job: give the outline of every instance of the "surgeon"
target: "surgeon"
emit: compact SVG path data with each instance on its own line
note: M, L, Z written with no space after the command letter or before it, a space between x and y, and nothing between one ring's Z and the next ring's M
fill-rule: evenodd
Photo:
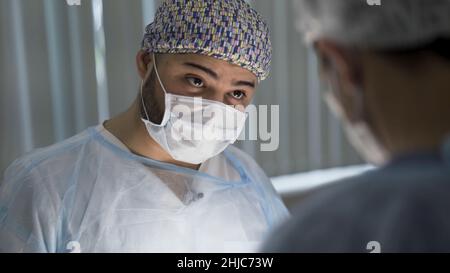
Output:
M322 80L329 90L324 95L331 107L342 121L351 142L365 160L379 166L376 170L332 184L317 191L298 205L291 220L274 233L263 249L268 252L450 252L450 8L450 0L402 0L382 1L380 6L368 5L376 1L352 0L297 0L296 4L299 14L299 25L307 43L314 48L319 60Z
M33 152L15 161L6 171L0 192L0 250L5 252L254 252L271 229L288 216L288 212L265 174L252 158L230 145L237 139L245 123L245 107L251 102L258 84L268 76L271 57L271 45L267 26L259 14L243 0L216 1L212 0L167 0L158 8L154 22L146 27L141 49L136 55L137 71L142 81L135 101L127 111L60 143Z

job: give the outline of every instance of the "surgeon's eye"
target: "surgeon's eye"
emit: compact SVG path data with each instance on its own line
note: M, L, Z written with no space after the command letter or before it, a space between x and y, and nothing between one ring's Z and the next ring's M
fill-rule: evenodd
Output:
M241 100L242 99L246 96L245 92L238 90L231 92L230 95L233 98L237 100Z
M204 84L202 80L198 78L194 77L187 77L186 80L193 86L197 88L200 88L204 86Z

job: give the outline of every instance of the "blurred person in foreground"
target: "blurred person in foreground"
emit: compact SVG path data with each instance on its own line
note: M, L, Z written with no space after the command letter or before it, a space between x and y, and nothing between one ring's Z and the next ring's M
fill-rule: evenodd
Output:
M324 94L327 102L342 121L350 141L366 160L379 166L379 168L321 189L298 205L291 220L275 232L262 249L266 252L445 252L450 251L450 154L450 0L403 0L381 1L381 6L370 6L365 0L300 0L294 2L299 14L299 26L307 42L315 49L320 65L321 80L331 89Z

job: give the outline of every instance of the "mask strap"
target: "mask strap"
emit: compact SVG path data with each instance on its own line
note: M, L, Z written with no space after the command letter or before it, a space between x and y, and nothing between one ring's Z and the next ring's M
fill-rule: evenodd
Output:
M150 121L146 108L146 107L143 97L143 90L144 80L142 80L141 83L140 94L141 92L141 100L145 114L148 121Z
M353 109L350 109L354 112L351 114L356 115L357 119L358 118L364 121L367 121L367 115L365 111L364 112L365 93L360 90L355 90L356 97L352 105ZM333 85L334 84L336 88L340 88L338 74L336 68L332 67L332 75L331 84L332 92L337 100L337 101L341 107L343 107L342 102L340 96L342 96L341 91L342 90L334 90ZM342 115L344 115L344 109L342 109Z
M153 53L152 52L153 56L153 64L157 78L160 85L163 90L164 93L167 94L167 92L160 78L159 73L157 68L155 54Z
M156 54L152 53L153 61L153 66L159 83L162 88L164 93L167 94L167 92L161 80L157 69L155 55ZM145 103L143 99L143 90L144 80L142 80L141 83L140 94L141 92L141 100L144 110L147 120L150 121L149 117L147 112Z

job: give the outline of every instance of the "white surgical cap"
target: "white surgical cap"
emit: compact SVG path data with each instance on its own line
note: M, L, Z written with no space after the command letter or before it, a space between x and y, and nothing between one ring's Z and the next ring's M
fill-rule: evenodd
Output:
M298 21L298 26L303 33L306 42L310 43L322 38L332 39L341 44L372 49L390 49L409 48L428 44L439 38L450 38L450 0L379 0L380 5L370 5L374 0L296 0L295 4L299 14Z

